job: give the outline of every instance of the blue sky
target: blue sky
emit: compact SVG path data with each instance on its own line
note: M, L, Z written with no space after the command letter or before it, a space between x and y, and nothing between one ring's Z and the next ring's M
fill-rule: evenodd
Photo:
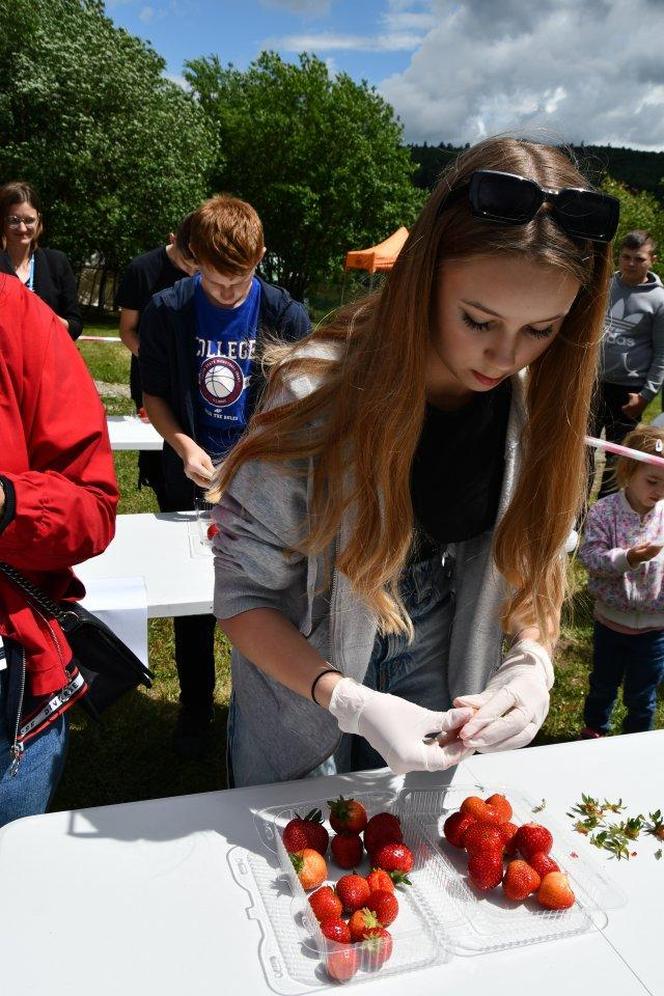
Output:
M664 0L487 0L106 0L107 13L117 24L146 39L167 60L169 77L179 81L184 60L212 54L243 69L265 48L272 48L289 61L304 49L326 59L332 72L341 71L374 84L400 117L407 141L471 143L493 133L511 131L547 139L664 150L664 75L660 41L664 36Z

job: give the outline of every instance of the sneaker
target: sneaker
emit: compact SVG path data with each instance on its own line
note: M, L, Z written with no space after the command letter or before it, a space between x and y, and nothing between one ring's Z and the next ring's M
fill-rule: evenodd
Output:
M606 736L606 734L589 727L585 727L580 733L578 739L581 740L592 740L602 738Z
M173 746L176 753L183 761L200 760L208 752L210 745L210 729L212 718L211 714L194 713L182 707L179 712L173 736Z

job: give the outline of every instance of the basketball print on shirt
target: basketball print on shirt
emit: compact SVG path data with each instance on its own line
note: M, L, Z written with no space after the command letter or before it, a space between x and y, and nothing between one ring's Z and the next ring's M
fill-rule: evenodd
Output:
M203 397L211 404L221 407L227 407L235 403L241 395L245 385L244 375L238 363L231 359L217 356L209 358L201 364L199 375L199 388Z

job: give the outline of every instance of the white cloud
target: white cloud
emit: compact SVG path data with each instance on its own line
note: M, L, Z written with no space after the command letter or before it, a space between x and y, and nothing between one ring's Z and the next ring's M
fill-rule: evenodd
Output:
M164 78L175 84L187 92L191 92L191 87L187 80L182 75L165 71L162 74Z
M140 11L138 15L139 19L142 23L147 24L151 22L155 14L155 11L153 7L149 5L145 5Z
M267 7L285 9L295 14L314 17L328 15L331 5L331 0L260 0L262 6Z
M310 51L320 52L337 50L374 51L412 51L421 44L421 36L404 32L398 32L368 36L328 32L322 32L317 34L298 34L286 36L266 43L267 46L293 52Z
M464 143L495 132L549 130L551 138L657 149L664 148L664 63L656 41L664 36L664 3L647 0L541 0L535 5L526 0L433 0L427 11L418 11L434 22L414 51L407 69L384 80L379 89L404 121L407 140ZM386 17L415 14L413 1L390 0Z

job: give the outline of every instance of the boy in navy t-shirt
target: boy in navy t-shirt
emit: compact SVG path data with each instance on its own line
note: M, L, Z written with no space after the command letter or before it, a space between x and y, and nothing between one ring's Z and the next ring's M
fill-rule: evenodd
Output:
M220 462L241 436L253 412L261 389L260 355L263 336L267 333L286 341L296 341L310 332L310 321L303 306L293 300L287 292L258 278L254 272L264 253L262 224L253 207L237 198L222 195L209 199L194 214L191 221L190 245L199 273L154 296L141 318L139 358L145 408L153 424L164 440L165 511L191 509L210 481L216 463ZM181 755L199 757L206 746L206 734L212 715L215 678L213 644L216 618L207 615L175 618L175 653L181 692L175 745Z

